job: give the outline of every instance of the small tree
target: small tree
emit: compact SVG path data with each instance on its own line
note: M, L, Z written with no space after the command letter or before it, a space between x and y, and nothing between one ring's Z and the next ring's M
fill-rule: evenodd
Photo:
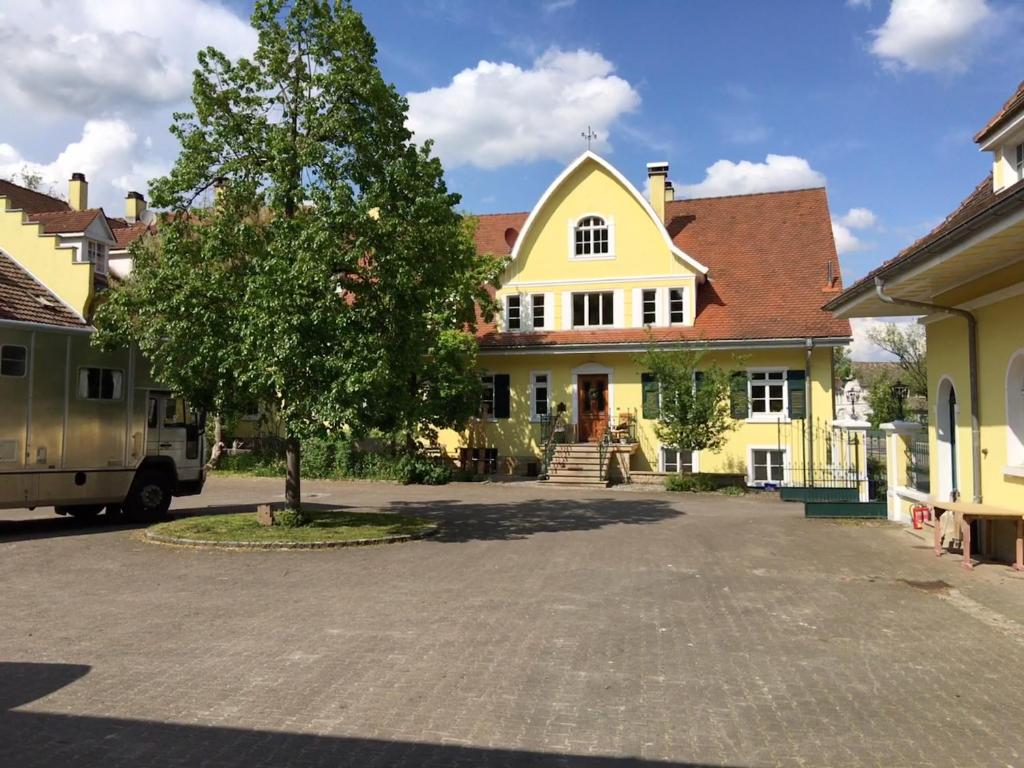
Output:
M870 329L868 333L869 340L877 346L896 357L897 363L905 375L904 379L909 388L911 395L927 397L928 389L925 338L923 329L917 324L905 324L887 323L881 326Z
M834 347L833 358L833 378L839 382L847 382L855 377L854 364L850 356L849 346Z
M872 383L868 390L866 400L872 411L870 421L873 428L877 429L880 424L893 422L900 417L900 404L892 389L895 382L890 373L881 373Z
M658 384L660 395L655 431L661 443L685 451L703 451L718 452L723 448L729 432L735 428L735 421L731 418L729 406L730 374L714 363L707 363L704 351L699 348L672 350L661 350L652 344L637 360L638 365L653 374Z

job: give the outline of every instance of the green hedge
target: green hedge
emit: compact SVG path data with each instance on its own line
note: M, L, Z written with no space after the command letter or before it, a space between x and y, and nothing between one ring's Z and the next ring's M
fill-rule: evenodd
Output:
M692 474L673 474L666 477L665 482L666 490L676 492L689 492L706 493L718 491L730 495L740 495L746 492L746 487L742 476L729 474L711 473L696 473Z
M302 441L302 477L313 479L364 479L393 481L408 484L438 485L447 483L453 478L449 464L418 456L389 456L385 454L359 451L352 441L313 438ZM226 455L221 458L220 470L262 476L284 476L286 469L284 454L278 451L254 451L235 455Z

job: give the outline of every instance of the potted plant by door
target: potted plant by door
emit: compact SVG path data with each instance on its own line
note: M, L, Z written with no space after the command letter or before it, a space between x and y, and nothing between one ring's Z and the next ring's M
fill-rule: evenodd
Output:
M556 406L556 414L553 432L553 441L556 443L566 443L566 427L564 415L566 411L566 406L564 402L559 402Z

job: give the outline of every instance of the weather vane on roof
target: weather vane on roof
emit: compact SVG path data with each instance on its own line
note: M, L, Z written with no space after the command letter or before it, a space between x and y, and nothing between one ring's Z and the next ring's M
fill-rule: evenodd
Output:
M598 137L596 133L592 131L591 125L588 125L587 133L581 132L581 137L587 140L588 146L588 152L591 148L591 142L597 139Z

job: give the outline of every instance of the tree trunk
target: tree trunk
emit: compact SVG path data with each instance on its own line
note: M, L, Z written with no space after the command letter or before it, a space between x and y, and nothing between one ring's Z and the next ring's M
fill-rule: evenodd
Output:
M300 460L301 456L300 441L295 437L289 435L286 439L286 457L287 463L286 486L286 499L287 507L292 510L301 511L300 472Z
M209 470L217 469L225 447L223 441L223 422L221 417L218 413L214 418L214 438L210 456L207 466Z

